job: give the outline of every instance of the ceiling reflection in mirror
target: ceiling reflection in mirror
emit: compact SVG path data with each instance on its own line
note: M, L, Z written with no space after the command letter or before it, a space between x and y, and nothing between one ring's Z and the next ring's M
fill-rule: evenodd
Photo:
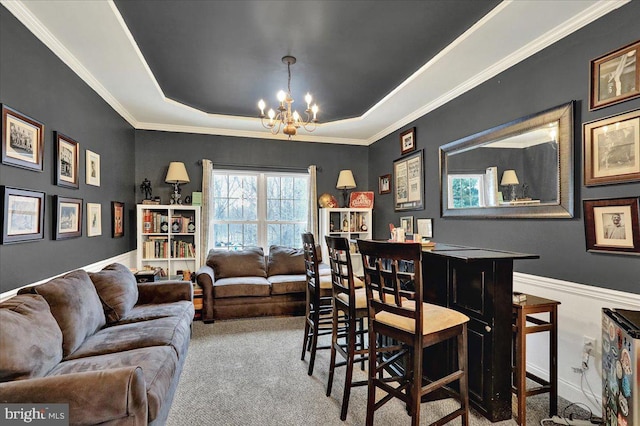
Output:
M441 175L441 213L443 217L573 217L573 102L552 109L528 116L448 144L440 147Z

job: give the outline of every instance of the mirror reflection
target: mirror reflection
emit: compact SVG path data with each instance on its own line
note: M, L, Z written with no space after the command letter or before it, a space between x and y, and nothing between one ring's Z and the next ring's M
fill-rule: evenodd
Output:
M573 102L556 108L526 117L446 145L441 147L441 168L442 216L527 217L573 217L573 169L572 164L573 128Z

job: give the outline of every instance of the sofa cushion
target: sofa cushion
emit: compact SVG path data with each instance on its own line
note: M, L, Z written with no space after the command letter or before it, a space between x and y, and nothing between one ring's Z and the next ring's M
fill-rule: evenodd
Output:
M247 247L240 251L221 251L211 250L208 255L207 261L207 265L213 268L216 280L220 278L241 277L253 276L266 278L265 262L263 249L260 247Z
M95 288L87 272L83 270L76 270L65 275L51 280L43 284L21 289L20 292L29 292L42 295L47 302L62 332L63 340L62 346L63 352L63 357L67 357L77 349L87 337L92 335L106 324L103 308Z
M301 249L272 245L269 250L268 263L268 276L294 274L305 274L304 251Z
M268 280L271 284L271 294L274 295L282 294L303 293L306 291L306 275L293 274L291 275L277 275L269 276Z
M216 298L240 297L247 296L269 296L271 292L271 286L268 280L262 277L236 277L234 278L230 278L216 279L213 285L213 297Z
M161 318L172 317L181 318L186 321L191 322L193 319L195 312L193 303L189 301L179 301L171 303L151 304L137 305L126 314L117 324L125 324L146 321Z
M51 312L48 304L42 296L33 294L21 294L0 303L0 325L3 329L0 333L0 382L38 377L43 376L60 362L62 358L62 332Z
M117 263L106 266L101 272L88 273L96 289L102 303L107 323L111 324L119 321L126 316L128 312L132 309L138 299L138 289L135 277L131 271L123 265Z
M148 403L148 421L153 421L157 416L165 399L171 390L171 386L174 375L178 373L178 358L175 351L171 347L165 346L153 346L155 347L142 348L110 354L77 359L63 362L50 372L48 376L53 376L92 371L103 371L115 368L135 366L141 367L144 376Z

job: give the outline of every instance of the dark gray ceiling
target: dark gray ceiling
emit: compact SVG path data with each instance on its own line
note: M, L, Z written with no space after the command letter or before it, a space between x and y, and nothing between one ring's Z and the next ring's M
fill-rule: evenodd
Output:
M268 105L275 106L277 90L286 89L287 77L286 65L280 61L284 55L294 55L298 61L292 68L291 92L299 110L304 109L303 97L308 90L320 107L319 121L325 122L360 116L368 110L497 5L500 0L351 1L189 1L115 0L116 5L166 96L177 101L210 113L254 117L258 114L257 101L262 97Z

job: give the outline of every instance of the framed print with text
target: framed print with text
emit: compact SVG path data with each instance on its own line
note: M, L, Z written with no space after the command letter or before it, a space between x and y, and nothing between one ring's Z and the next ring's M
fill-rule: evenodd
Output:
M93 152L89 150L86 150L86 184L96 186L100 186L100 155Z
M591 73L590 110L601 108L631 99L640 96L640 40L591 61Z
M417 221L417 233L423 237L428 239L433 238L433 226L431 218L418 218Z
M101 204L97 203L87 203L87 236L90 237L98 236L102 235L101 218Z
M44 192L2 186L3 226L1 240L1 244L7 244L44 239L44 216L45 194Z
M53 203L55 207L53 225L53 236L54 240L59 240L80 237L82 234L83 199L79 198L72 198L55 195Z
M56 165L55 184L59 186L77 189L79 185L78 170L79 172L79 143L76 141L58 132L54 132L54 138L56 141L56 155L55 157Z
M638 181L640 180L640 109L632 112L618 115L584 124L583 136L584 144L584 185L590 186Z
M394 161L393 170L394 206L395 211L414 210L424 209L424 181L423 158L423 149L414 153Z
M124 203L115 201L111 201L112 219L112 237L115 238L124 237Z
M621 198L590 200L583 200L586 246L588 252L607 252L640 255L640 216L639 211L640 197L632 197L628 198Z
M40 172L43 171L44 131L44 125L41 123L5 105L2 105L2 164L9 165Z

